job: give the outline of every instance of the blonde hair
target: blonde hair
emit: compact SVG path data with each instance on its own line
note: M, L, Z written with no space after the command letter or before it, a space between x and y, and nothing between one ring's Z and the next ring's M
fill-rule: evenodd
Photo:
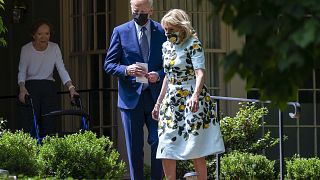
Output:
M162 19L161 22L162 27L169 24L169 25L178 27L178 28L182 30L180 37L182 42L186 39L187 39L192 35L194 34L194 30L191 24L190 19L187 13L184 11L180 9L172 9L166 13Z

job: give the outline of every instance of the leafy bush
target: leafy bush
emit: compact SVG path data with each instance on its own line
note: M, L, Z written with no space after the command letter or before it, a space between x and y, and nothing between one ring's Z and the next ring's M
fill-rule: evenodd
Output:
M317 158L308 158L310 159L305 158L301 158L298 156L296 156L291 159L286 161L286 165L287 171L286 178L291 179L306 179L313 180L320 179L320 159L316 157Z
M222 135L223 135L225 147L227 152L229 152L233 150L256 153L266 148L271 147L277 144L278 140L270 136L270 132L268 132L262 137L258 139L255 136L260 127L264 124L261 120L262 117L268 113L267 108L263 107L257 107L255 103L240 103L241 106L235 117L229 117L227 116L221 119L220 123Z
M5 126L6 120L4 120L1 116L0 119L0 137L3 131L5 131Z
M91 179L101 178L106 179L121 179L125 172L125 163L119 160L119 153L113 149L111 141L106 137L97 138L95 134L87 131L87 132L69 135L62 138L54 137L48 137L43 140L43 145L39 154L39 163L43 165L41 171L41 176L53 176L60 179L70 177L78 179L88 178Z
M37 145L37 141L31 137L28 133L25 133L21 131L17 131L14 133L8 131L4 131L0 137L0 169L4 169L8 170L11 174L13 173L17 174L30 175L32 176L37 175L38 164L37 163L37 154L39 146Z
M273 161L268 160L265 156L259 155L255 155L250 153L238 152L235 151L229 154L228 154L221 158L221 175L220 175L222 179L265 179L263 180L271 179L275 179L273 169L274 171L274 166L275 162Z

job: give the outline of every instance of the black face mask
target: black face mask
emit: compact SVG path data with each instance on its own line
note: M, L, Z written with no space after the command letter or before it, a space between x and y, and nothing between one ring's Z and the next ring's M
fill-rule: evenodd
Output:
M142 14L134 13L133 12L133 16L132 14L134 20L138 25L142 26L146 24L148 20L148 14L144 14L140 13Z

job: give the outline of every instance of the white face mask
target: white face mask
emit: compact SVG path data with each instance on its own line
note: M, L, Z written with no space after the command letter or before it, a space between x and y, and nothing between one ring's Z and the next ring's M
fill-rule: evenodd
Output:
M171 33L166 33L167 39L168 41L174 44L179 44L180 42L180 38L179 37L180 33L178 32L169 32Z

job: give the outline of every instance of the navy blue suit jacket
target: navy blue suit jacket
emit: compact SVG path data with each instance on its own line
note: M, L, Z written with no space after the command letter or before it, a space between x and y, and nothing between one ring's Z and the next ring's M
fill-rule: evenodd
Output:
M135 77L125 76L125 70L128 65L134 64L137 62L143 62L143 59L138 40L135 24L133 20L114 28L110 44L105 60L104 66L104 70L108 73L114 75L118 77L118 107L125 109L134 109L138 102L140 95L142 91L142 84L136 82ZM155 103L160 92L164 75L163 67L162 54L162 44L166 41L166 37L164 31L159 23L149 19L151 29L150 54L148 64L148 70L149 72L153 71L158 72L161 80L156 83L149 83L149 87L153 98L149 98Z

